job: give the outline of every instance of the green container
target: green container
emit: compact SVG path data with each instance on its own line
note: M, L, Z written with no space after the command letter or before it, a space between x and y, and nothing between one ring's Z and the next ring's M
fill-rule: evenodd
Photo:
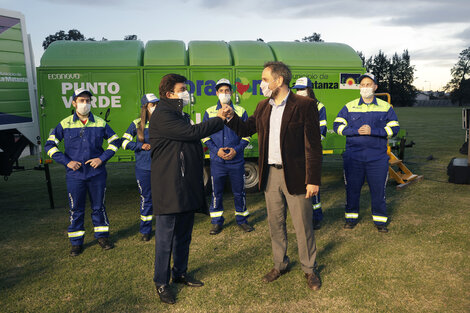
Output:
M140 99L143 94L151 92L159 96L158 87L162 77L170 72L187 76L191 100L191 104L184 108L195 123L201 122L207 108L217 103L215 84L221 77L231 80L234 91L232 101L244 107L251 116L259 101L265 99L260 90L261 74L265 62L278 60L290 65L293 75L292 85L300 76L307 76L312 80L317 98L326 106L329 132L323 146L324 154L338 154L344 151L345 139L332 131L333 121L340 109L349 101L360 96L356 80L365 70L357 53L347 45L335 43L266 42L252 41L190 41L187 48L184 42L172 40L155 40L147 43L144 49L141 41L69 42L55 42L44 52L38 72L39 97L44 105L40 108L42 137L46 138L51 130L62 119L71 113L70 101L73 90L82 86L91 89L96 98L91 112L106 119L111 127L121 136L132 121L140 115ZM251 144L245 149L245 157L248 163L255 163L258 156L257 136L253 135ZM133 160L133 151L119 149L112 161L122 161Z

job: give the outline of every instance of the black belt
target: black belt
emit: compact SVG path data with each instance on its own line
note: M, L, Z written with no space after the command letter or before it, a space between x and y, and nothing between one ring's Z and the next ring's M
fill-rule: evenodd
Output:
M283 168L282 164L269 164L269 166L275 167L277 169L282 169Z

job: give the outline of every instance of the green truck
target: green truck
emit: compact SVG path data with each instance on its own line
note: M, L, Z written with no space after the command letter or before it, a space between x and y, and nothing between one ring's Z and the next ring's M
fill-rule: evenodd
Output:
M41 138L45 139L61 119L72 113L71 97L74 90L81 87L89 89L94 95L92 102L92 112L104 118L119 135L123 134L133 119L139 116L141 95L152 92L159 96L158 88L161 78L168 73L177 73L187 77L191 96L191 103L185 109L195 123L201 122L206 109L217 103L215 84L218 79L227 78L233 83L234 91L232 101L244 107L250 116L254 111L258 102L264 98L260 90L261 74L264 62L278 60L290 65L293 75L293 83L298 77L307 76L312 80L317 98L326 106L329 132L323 143L323 154L342 154L345 146L345 138L337 135L332 130L333 122L340 109L349 101L359 96L357 79L365 70L357 53L348 45L337 43L234 41L190 41L186 48L185 42L172 40L154 40L145 45L140 41L121 41L81 42L59 41L52 43L44 53L37 71ZM246 166L246 189L255 189L258 181L257 167L258 149L256 134L245 150ZM111 161L126 162L135 160L132 151L120 149ZM48 158L43 150L42 156L44 160ZM204 176L209 177L207 165Z
M0 9L0 175L7 177L11 174L14 165L26 147L30 146L30 154L38 153L40 138L35 89L35 73L33 57L30 41L26 31L24 16L18 12Z

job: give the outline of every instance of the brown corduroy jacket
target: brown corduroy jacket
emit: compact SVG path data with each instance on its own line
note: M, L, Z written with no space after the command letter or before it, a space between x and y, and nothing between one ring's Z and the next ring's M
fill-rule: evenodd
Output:
M291 92L288 97L282 118L280 136L282 163L287 188L290 194L306 194L306 184L321 185L321 173L322 151L318 113L314 100L307 97L299 96ZM259 190L265 190L268 173L268 160L269 126L272 107L269 103L269 98L259 102L253 114L244 122L236 115L226 124L236 132L238 136L245 137L258 133L259 156L258 164L259 168Z

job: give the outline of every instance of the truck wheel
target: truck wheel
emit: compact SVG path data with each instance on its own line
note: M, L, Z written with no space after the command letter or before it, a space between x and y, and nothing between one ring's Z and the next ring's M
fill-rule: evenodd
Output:
M211 193L212 189L211 178L210 180L211 175L210 171L210 167L211 166L208 165L204 166L203 174L204 190L206 195L208 195Z
M245 165L245 190L248 192L254 192L258 191L259 175L258 170L258 166L256 163L252 162L246 162Z

